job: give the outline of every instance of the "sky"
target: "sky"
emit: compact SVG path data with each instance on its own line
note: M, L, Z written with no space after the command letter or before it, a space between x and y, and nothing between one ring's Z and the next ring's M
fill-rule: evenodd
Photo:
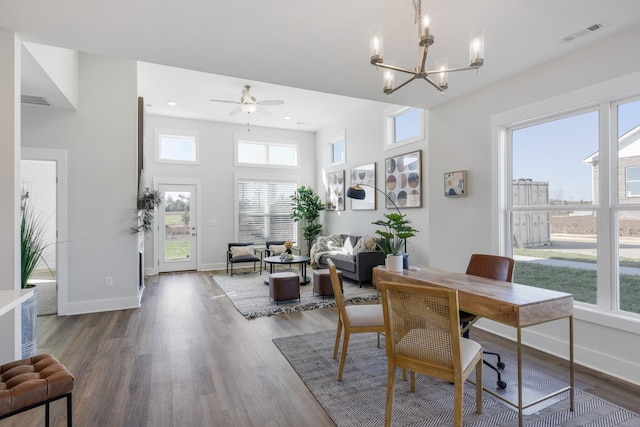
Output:
M575 202L592 200L592 185L591 166L583 161L598 151L598 111L593 111L517 130L513 134L513 179L522 178L549 182L549 198ZM640 100L621 105L619 109L618 137L640 125Z

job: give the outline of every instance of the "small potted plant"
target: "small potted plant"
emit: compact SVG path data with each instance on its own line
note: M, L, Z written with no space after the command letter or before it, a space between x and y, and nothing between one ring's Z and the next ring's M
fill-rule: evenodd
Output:
M390 270L397 271L402 271L404 255L403 248L406 239L415 236L418 231L411 226L409 220L405 219L405 215L398 213L384 214L386 220L380 220L373 222L373 224L384 228L375 232L381 237L375 242L382 252L387 255L387 266Z
M291 254L292 252L293 242L290 240L286 240L284 244L284 245L286 249L286 253Z

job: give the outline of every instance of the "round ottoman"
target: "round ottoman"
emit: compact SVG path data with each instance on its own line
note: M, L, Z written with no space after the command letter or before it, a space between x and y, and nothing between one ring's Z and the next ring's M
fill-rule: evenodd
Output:
M269 297L277 302L295 299L300 300L300 277L298 274L291 272L280 272L276 273L269 274Z
M313 271L313 291L314 295L318 295L323 297L323 300L326 296L333 297L334 295L329 269L318 269ZM339 279L341 291L343 290L343 275L340 270L336 270Z

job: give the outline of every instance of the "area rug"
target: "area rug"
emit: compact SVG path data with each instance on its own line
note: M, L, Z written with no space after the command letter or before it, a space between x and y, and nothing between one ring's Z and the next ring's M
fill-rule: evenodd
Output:
M275 344L289 362L330 417L340 427L382 426L384 421L387 362L383 345L378 349L376 334L355 334L351 336L342 382L336 381L338 361L332 358L335 330L274 339ZM453 384L419 375L415 394L410 391L409 381L401 381L399 369L395 392L393 426L451 426L453 421ZM526 427L585 426L613 426L628 427L640 425L640 416L583 391L576 391L574 412L569 411L568 392L562 394L559 401L525 416ZM483 414L475 414L475 387L467 382L464 394L464 425L478 427L510 427L518 425L518 412L487 393L483 394ZM560 385L562 381L525 367L524 390L525 402L530 401L530 391ZM506 360L507 366L503 378L509 384L505 392L517 392L514 377L515 368L512 362ZM484 369L485 387L495 387L495 377L492 371Z
M269 287L264 280L269 277L267 273L246 273L244 274L237 274L232 277L225 275L216 275L211 277L222 289L237 309L245 318L249 319L280 314L335 306L335 300L331 297L324 297L313 294L313 286L311 282L305 285L300 286L301 294L300 301L296 300L275 302L269 298ZM375 288L369 284L365 284L361 287L355 282L344 280L343 286L345 303L349 304L378 299ZM309 269L308 274L313 274Z

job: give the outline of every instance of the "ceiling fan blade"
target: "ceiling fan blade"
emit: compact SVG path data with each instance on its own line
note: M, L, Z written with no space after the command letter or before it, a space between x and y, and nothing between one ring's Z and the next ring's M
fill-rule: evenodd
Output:
M256 111L266 116L272 116L272 113L267 110L266 109L259 106L258 105Z
M229 115L233 115L236 114L241 111L241 108L239 107L235 108L237 109L232 110L229 114Z
M284 103L284 101L280 100L267 100L263 101L259 101L258 104L263 105L283 105Z
M214 99L210 99L210 101L215 102L231 103L236 104L240 104L240 103L236 101L222 100Z

